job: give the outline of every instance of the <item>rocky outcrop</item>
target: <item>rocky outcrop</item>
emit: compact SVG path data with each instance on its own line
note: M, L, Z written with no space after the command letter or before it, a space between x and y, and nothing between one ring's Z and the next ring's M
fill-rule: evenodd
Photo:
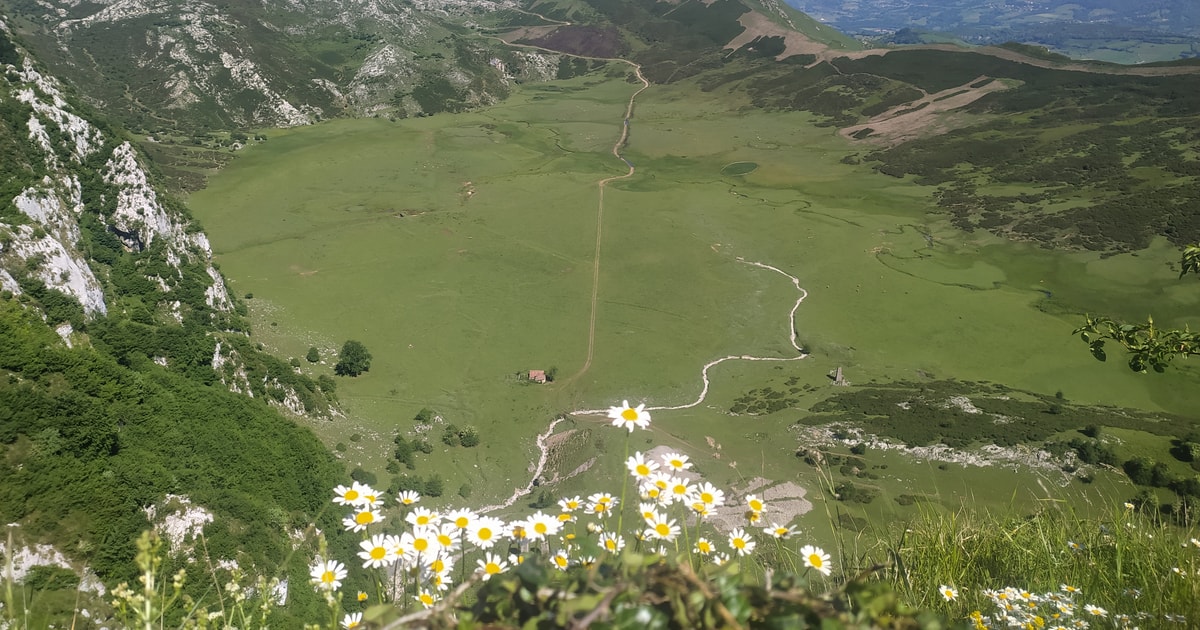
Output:
M27 136L35 148L26 156L28 185L15 198L0 200L14 207L18 214L0 222L0 286L17 294L22 278L34 279L79 301L86 316L106 315L108 308L103 285L86 253L80 225L86 213L96 217L103 228L117 235L130 251L141 251L160 241L168 272L153 279L164 293L172 292L183 276L182 265L201 266L210 278L204 292L207 307L226 312L233 307L223 280L211 263L211 248L205 235L191 226L187 218L163 206L136 151L129 142L117 143L76 111L56 80L41 73L28 59L20 67L8 66L0 86L31 111L24 129L10 130L15 134ZM94 165L107 154L98 174Z

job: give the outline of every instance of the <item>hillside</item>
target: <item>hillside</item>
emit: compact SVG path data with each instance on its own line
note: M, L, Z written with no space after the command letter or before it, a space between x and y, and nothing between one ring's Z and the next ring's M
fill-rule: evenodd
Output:
M5 156L0 174L0 286L0 518L15 525L17 547L82 575L94 595L133 575L133 542L143 530L172 520L200 518L176 534L175 553L191 553L203 523L212 560L251 571L305 571L282 533L322 522L323 495L344 471L313 436L284 415L332 413L332 395L276 358L258 351L246 336L245 307L228 293L205 236L178 201L163 193L144 159L121 131L108 125L12 42L0 21L0 148Z

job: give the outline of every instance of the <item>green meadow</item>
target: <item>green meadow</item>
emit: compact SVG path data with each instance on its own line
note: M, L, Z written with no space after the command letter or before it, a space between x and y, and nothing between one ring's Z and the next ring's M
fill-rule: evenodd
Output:
M629 402L661 406L688 404L700 394L700 366L725 355L793 358L787 315L799 296L788 278L737 260L767 263L799 278L808 294L793 323L809 359L774 363L726 362L711 369L708 400L692 409L655 412L652 434L635 433L630 446L641 451L662 443L689 453L718 482L798 479L817 503L823 477L793 455L800 444L788 426L834 389L827 375L839 366L852 384L938 378L994 382L1051 396L1060 390L1073 403L1195 415L1200 371L1184 363L1164 374L1134 375L1116 350L1101 364L1069 333L1087 311L1140 319L1153 312L1163 324L1194 323L1200 292L1167 267L1179 254L1163 242L1136 254L1113 256L1055 251L954 229L934 211L929 189L840 161L857 148L804 113L765 113L725 93L703 93L686 83L647 89L638 99L624 156L637 167L634 175L605 188L593 361L586 371L599 181L627 170L611 153L629 96L639 87L620 65L600 74L520 88L502 104L478 112L399 120L339 120L303 128L267 131L268 141L249 147L189 199L236 294L248 294L255 339L284 357L303 357L309 346L318 346L324 361L301 369L331 375L337 348L347 339L361 340L375 357L368 374L336 380L345 417L311 424L330 446L342 443L347 464L375 472L385 486L393 433L413 430L412 416L427 406L451 424L477 426L483 442L476 448L444 447L433 428L434 453L418 455L414 475L441 474L449 500L465 484L476 506L502 499L529 479L535 437L559 413ZM891 513L900 494L932 494L949 508L971 499L1000 509L1046 490L1035 474L966 467L943 470L889 453L878 458L892 472L874 481L884 492L869 509ZM583 415L563 426L580 430L559 467L564 476L595 455L594 469L554 489L583 492L618 477L625 434ZM805 389L794 407L763 416L730 416L728 409L745 391L790 378ZM1133 493L1115 474L1078 493ZM524 384L517 373L557 367L557 383Z

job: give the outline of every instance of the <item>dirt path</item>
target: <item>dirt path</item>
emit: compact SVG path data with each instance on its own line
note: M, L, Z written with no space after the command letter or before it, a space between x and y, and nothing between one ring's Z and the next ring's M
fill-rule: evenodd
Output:
M801 360L808 356L797 343L795 325L795 315L800 306L808 296L807 291L800 286L799 279L773 266L758 262L748 261L740 257L736 261L749 265L773 271L789 278L800 295L789 313L787 322L790 343L799 354L793 357L758 357L747 355L730 355L713 360L705 364L701 370L702 389L696 400L689 403L672 406L650 406L645 409L650 411L679 410L695 407L703 403L706 398L710 388L709 369L726 361L735 360L775 362L785 362ZM570 415L607 415L608 409L573 410Z
M588 336L588 348L585 362L579 371L565 381L564 385L571 383L588 371L594 356L595 328L598 300L598 293L600 270L605 186L610 182L624 179L634 176L635 166L620 154L620 150L628 140L630 122L637 96L651 86L642 73L639 65L625 60L621 60L633 67L639 80L643 83L643 87L639 89L630 97L623 121L621 135L612 148L612 154L626 165L628 170L625 174L602 179L597 184L599 193L596 220L596 234L593 263L593 273Z
M515 502L532 491L534 481L541 476L547 462L549 451L546 440L552 435L555 428L564 419L560 417L551 422L546 431L538 435L536 441L539 452L539 457L535 465L529 482L523 487L515 489L512 495L502 503L479 508L478 513L486 513L512 506Z

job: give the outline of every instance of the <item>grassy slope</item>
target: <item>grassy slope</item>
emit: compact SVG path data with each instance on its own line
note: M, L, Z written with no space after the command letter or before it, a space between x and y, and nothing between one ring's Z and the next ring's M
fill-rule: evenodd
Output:
M1056 253L953 230L925 214L931 203L923 189L837 161L848 150L845 142L801 113L732 113L739 99L715 93L701 98L689 85L654 87L639 100L628 157L639 167L634 179L612 183L607 191L595 363L571 385L519 386L507 378L519 370L557 365L565 376L579 370L585 355L597 179L621 172L609 152L631 84L592 76L524 90L505 104L485 112L398 122L348 121L279 133L238 160L191 200L237 293L252 291L258 338L286 355L302 356L309 344L332 349L348 338L362 339L377 358L370 374L339 384L350 419L316 428L333 444L360 430L369 438L350 445L349 458L379 471L388 452L387 436L424 406L433 406L451 422L480 426L482 447L419 457L417 475L437 470L448 478L448 493L469 482L479 503L506 495L525 478L534 435L560 410L602 407L622 398L666 405L690 402L699 390L699 366L726 353L790 357L785 316L796 295L784 277L736 263L735 256L767 262L799 276L811 295L798 314L796 327L815 355L804 362L773 365L728 362L714 369L712 398L698 409L657 413L653 440L708 459L704 435L721 442L723 458L708 471L723 483L754 475L818 480L791 456L795 442L775 438L801 411L732 420L721 411L747 390L789 375L820 389L796 406L807 407L827 392L825 373L842 365L851 381L913 379L920 370L940 377L991 380L1044 393L1064 390L1073 401L1195 413L1194 374L1188 367L1151 378L1130 374L1122 364L1096 364L1067 333L1078 317L1044 313L1043 287L1073 311L1113 307L1183 313L1196 296L1179 288L1165 264L1171 252L1165 246L1137 257ZM977 495L1004 505L1014 483L1035 487L1034 478L979 470ZM597 426L593 434L609 452L590 479L616 472L622 437ZM887 486L893 496L931 483L920 464ZM722 178L720 169L734 160L760 164L750 176ZM924 225L936 238L932 250L912 225Z

